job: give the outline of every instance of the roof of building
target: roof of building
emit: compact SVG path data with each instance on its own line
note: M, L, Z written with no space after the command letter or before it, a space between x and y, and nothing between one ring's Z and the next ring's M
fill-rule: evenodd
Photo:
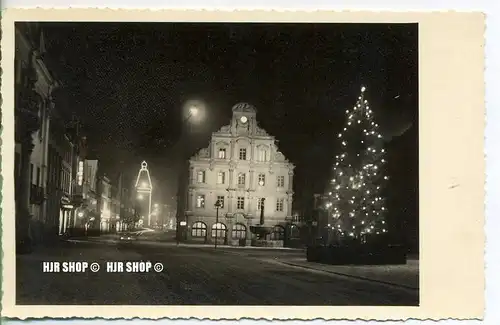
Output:
M248 103L242 102L236 104L232 107L232 111L235 112L242 112L251 113L255 113L257 112L256 108L252 105Z

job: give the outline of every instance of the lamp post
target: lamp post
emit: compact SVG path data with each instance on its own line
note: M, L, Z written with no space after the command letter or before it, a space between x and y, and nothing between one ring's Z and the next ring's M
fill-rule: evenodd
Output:
M216 230L215 239L214 249L217 249L218 230L218 228L219 220L218 222L219 213L219 209L221 206L221 204L219 200L217 200L215 204L216 212L216 224L215 232Z

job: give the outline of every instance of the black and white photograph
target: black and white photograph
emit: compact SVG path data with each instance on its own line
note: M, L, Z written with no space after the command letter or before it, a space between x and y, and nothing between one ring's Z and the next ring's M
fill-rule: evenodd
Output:
M419 62L418 23L73 22L21 21L15 22L15 205L16 305L134 305L339 306L419 306Z

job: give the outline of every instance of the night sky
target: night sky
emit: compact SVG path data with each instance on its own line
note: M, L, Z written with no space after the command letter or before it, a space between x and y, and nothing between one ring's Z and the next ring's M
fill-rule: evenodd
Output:
M295 180L295 202L299 208L314 193L322 193L328 179L333 157L337 152L335 136L344 122L344 109L354 106L362 84L367 87L366 95L388 141L387 148L397 148L393 164L397 166L399 182L392 190L415 192L417 173L417 131L400 136L406 130L417 129L418 99L418 30L415 24L215 24L167 23L44 23L48 55L58 67L57 76L65 86L55 102L65 116L78 115L82 120L92 153L110 173L119 170L136 175L143 158L149 162L152 175L161 187L165 196L176 193L176 159L180 145L188 143L191 152L208 144L210 133L229 122L232 104L245 101L257 107L259 124L278 139L280 150L297 166ZM205 120L191 129L192 134L183 133L181 108L185 102L192 99L202 100L207 106ZM416 204L410 209L416 213Z

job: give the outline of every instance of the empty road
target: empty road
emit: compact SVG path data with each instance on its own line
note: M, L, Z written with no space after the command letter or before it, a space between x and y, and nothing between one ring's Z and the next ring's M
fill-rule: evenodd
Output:
M360 305L418 305L418 291L400 288L378 283L296 268L268 260L270 256L259 257L259 254L241 255L230 254L220 249L216 251L212 248L186 247L171 245L137 244L123 245L112 243L68 243L56 248L39 250L31 255L18 256L16 264L17 270L16 296L17 304L42 304L89 305L93 304L144 305ZM101 269L97 272L86 271L81 273L42 273L42 263L49 261L83 261L100 263ZM113 261L121 262L132 261L149 261L153 264L162 262L163 268L162 272L134 273L123 272L117 273L106 272L106 262Z

